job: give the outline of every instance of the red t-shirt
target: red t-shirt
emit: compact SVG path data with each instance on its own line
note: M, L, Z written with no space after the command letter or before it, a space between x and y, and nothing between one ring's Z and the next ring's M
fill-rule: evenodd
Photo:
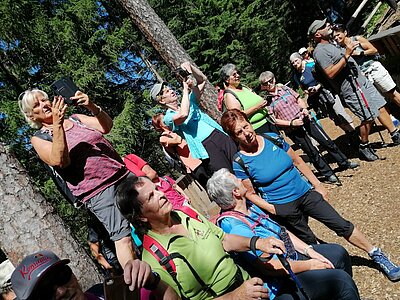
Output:
M144 166L148 164L148 163L136 155L134 154L127 154L123 159L124 162L128 170L137 176L146 176L146 175L142 170Z

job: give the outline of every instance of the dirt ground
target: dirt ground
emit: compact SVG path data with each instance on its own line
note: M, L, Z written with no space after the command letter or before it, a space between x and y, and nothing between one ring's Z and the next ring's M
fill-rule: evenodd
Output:
M359 161L357 154L344 144L343 132L328 119L324 119L320 121L324 128L348 157L360 163L360 167L355 170L347 170L337 174L343 184L342 186L325 185L329 192L329 201L344 217L350 220L376 245L382 248L395 263L400 264L400 228L399 223L400 206L398 202L400 193L399 179L400 171L400 146L394 147L378 147L377 151L378 155L387 159L373 162ZM318 236L325 241L338 243L344 246L351 255L353 266L353 277L358 287L363 300L394 299L400 299L400 282L392 283L379 271L369 259L367 254L338 237L331 231L315 220L310 220L310 225ZM389 135L383 127L376 127L382 134L386 143L391 142ZM375 131L370 137L370 142L377 143L381 141L379 134ZM332 168L336 168L338 165L331 163ZM354 118L356 126L358 124L356 118Z

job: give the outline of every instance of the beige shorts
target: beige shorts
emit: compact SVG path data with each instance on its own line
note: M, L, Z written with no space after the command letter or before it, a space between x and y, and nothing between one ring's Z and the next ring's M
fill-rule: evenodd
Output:
M390 91L396 87L396 84L389 73L386 69L379 61L375 61L370 65L364 73L367 78L371 81L380 92L385 92L383 93Z

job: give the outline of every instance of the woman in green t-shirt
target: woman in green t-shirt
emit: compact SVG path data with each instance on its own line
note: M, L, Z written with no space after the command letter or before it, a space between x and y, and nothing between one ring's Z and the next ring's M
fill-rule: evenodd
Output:
M273 132L279 134L279 132L275 124L272 116L270 116L267 107L267 101L255 93L250 89L242 85L240 80L240 76L236 66L230 63L222 67L220 71L220 79L224 86L223 97L223 104L224 110L238 109L244 112L247 116L252 126L257 133L258 134L269 132Z
M241 236L224 233L221 229L187 206L174 211L163 193L157 190L155 185L146 177L137 177L126 180L119 185L117 193L117 205L123 215L136 228L144 233L142 260L150 264L153 270L183 298L192 299L269 299L268 289L260 278L252 278L243 270L237 266L227 252L232 251L242 252L250 250L251 239ZM284 243L276 238L267 238L253 241L254 247L267 253L283 254L285 250Z

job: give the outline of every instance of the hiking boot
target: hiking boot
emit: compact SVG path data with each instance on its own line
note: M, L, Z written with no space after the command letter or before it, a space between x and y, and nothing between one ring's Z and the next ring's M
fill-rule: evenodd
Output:
M359 155L360 159L367 161L374 161L379 159L379 157L375 154L373 149L371 149L369 145L363 146L364 145L360 145L359 150Z
M348 162L344 165L339 166L339 170L345 170L358 168L360 166L357 162L347 161Z
M400 132L397 128L393 133L390 134L394 145L400 145Z
M339 185L343 185L342 184L339 179L334 173L333 175L326 177L326 179L327 183Z
M400 267L396 265L382 252L380 248L375 248L375 250L370 254L369 255L372 260L377 264L378 264L383 272L388 278L388 279L392 281L396 281L400 280Z

